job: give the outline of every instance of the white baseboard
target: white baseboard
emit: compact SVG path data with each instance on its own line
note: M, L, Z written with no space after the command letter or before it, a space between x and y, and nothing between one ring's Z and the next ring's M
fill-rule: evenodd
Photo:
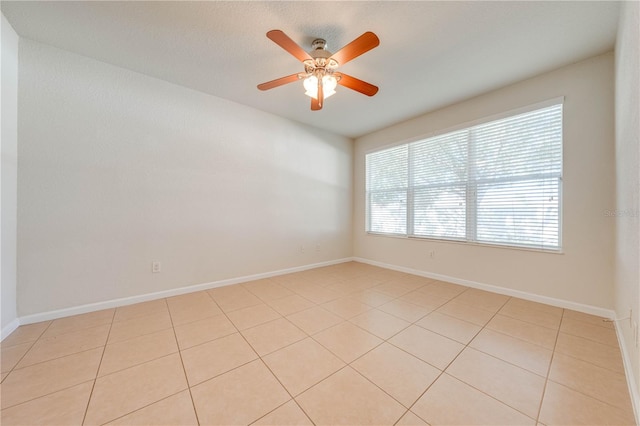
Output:
M14 331L20 325L29 324L48 320L143 302L199 291L292 273L327 266L353 261L359 262L388 269L453 283L546 304L613 319L617 316L613 310L535 294L526 292L428 272L357 257L351 257L251 275L205 283L168 290L84 305L29 315L15 319L1 330L1 341ZM616 330L623 358L626 376L635 415L637 421L640 415L640 396L635 384L631 363L622 334L616 321Z
M151 293L99 302L72 307L23 316L18 319L18 325L28 324L56 319L64 317L139 303L154 300L230 285L292 273L352 261L352 258L342 258L334 260L284 269L234 278L199 284ZM11 333L17 326L17 325L7 333L7 335ZM3 328L2 333L4 339L5 331Z
M359 262L388 269L394 270L424 277L452 283L514 297L577 311L607 318L611 319L615 318L615 313L613 310L550 297L513 289L486 284L444 275L427 272L414 269L385 263L358 257L354 257L353 260Z
M19 327L21 323L19 319L18 318L14 318L10 323L5 326L7 327L3 327L1 332L0 333L0 342L4 340L5 336L6 337L15 331L15 329Z
M99 302L19 317L16 321L21 325L44 321L106 309L174 296L192 292L204 290L297 272L351 261L355 261L411 274L453 283L546 304L574 310L608 318L616 318L613 310L535 294L439 274L432 273L357 257L350 257L262 273L188 286L157 292ZM1 331L4 337L5 329L9 329L14 322Z
M620 329L620 321L615 321L614 323L618 340L622 355L625 373L635 418L636 420L636 424L640 424L640 394L635 384L636 384L631 361L627 348L623 333Z

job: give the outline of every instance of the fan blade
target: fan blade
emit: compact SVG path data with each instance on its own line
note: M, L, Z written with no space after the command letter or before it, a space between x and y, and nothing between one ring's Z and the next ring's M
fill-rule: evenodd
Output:
M273 41L281 47L299 60L302 61L313 58L296 43L283 32L280 30L272 30L267 33L267 37Z
M298 74L294 74L288 76L279 78L271 81L260 84L256 87L261 90L267 90L283 85L294 82L299 80Z
M318 77L318 86L317 95L319 107L322 108L323 106L324 97L323 88L323 80L321 76L319 79Z
M379 88L376 86L343 73L337 73L337 72L333 74L341 78L338 79L338 84L356 91L369 96L373 96L378 92Z
M322 105L321 104L317 99L313 98L311 98L311 110L314 111L320 110L322 109Z
M322 109L324 100L323 85L322 76L319 76L318 80L317 95L316 93L317 98L312 98L311 105L311 110L315 111L320 110Z
M345 46L337 52L333 54L331 58L336 60L341 66L368 51L378 46L380 41L376 35L372 32L367 32Z

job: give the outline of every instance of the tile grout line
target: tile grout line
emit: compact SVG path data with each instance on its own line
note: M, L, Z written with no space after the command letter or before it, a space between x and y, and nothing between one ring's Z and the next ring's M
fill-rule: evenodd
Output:
M314 426L316 424L311 417L300 404L296 398L289 391L285 385L281 382L279 377L274 373L264 359L263 360L259 353L258 356L264 365L287 393L288 393L292 400L296 405L304 414ZM304 338L283 347L270 353L276 352L287 347L292 346L297 343L301 341L309 338L315 341L310 334L303 330L283 315L278 312L281 316L299 330L308 336ZM312 300L308 299L292 290L288 288L288 290L294 292L292 293L297 294L304 299L309 301L315 305L315 307L319 307L324 310L331 313L333 313L322 307L320 303L317 303ZM306 389L299 393L298 396L301 395L309 389L316 385L324 380L324 378L318 382L310 386ZM285 403L276 408L272 410L268 413L253 422L254 423L261 419L270 414L283 405L287 403ZM335 372L327 376L331 377ZM330 326L326 329L331 328ZM328 301L324 303L329 303ZM307 308L310 309L312 308ZM320 330L323 331L325 330Z
M345 367L349 367L366 380L372 384L381 391L390 397L404 408L407 407L391 395L385 390L372 381L367 377L362 374L359 370L352 366L353 363L384 344L387 343L411 356L418 359L423 362L435 368L441 372L434 380L418 397L403 414L398 419L394 424L396 423L406 415L419 399L426 393L433 383L435 383L438 379L444 372L449 365L454 362L457 357L464 351L468 345L468 343L450 362L445 368L444 370L441 370L437 367L429 363L410 353L388 341L390 339L413 325L417 326L416 322L427 316L436 310L433 310L422 316L415 321L410 323L405 327L387 339L380 339L383 341L359 356L355 359L350 362L346 363L346 365L323 379L317 383L310 386L302 392L300 394L304 393L311 388L328 379L334 375L339 371L343 370ZM316 340L313 336L310 336L314 341L333 354L339 359L344 362L340 357L320 342ZM470 343L476 335L480 333L484 327L482 327L474 336L469 342ZM445 302L439 306L442 306L457 297L456 295L455 297ZM453 341L458 342L446 336L441 336ZM378 338L367 330L363 330L373 336ZM335 324L337 325L324 329L326 330L341 324ZM348 322L352 324L349 320L345 320L342 322ZM322 330L314 335L320 334L323 330ZM503 307L510 298L502 305ZM388 314L394 316L393 314L387 313ZM499 401L503 404L505 402ZM392 300L397 300L398 298ZM464 291L461 293L460 294L464 293ZM492 398L492 396L488 395Z
M473 341L487 326L499 313L513 297L510 296L487 322L477 334L470 340L465 349L469 348L510 365L529 373L542 378L544 377L523 367L502 359L494 355L485 352L479 349L469 346ZM459 381L488 396L506 406L530 419L535 420L531 416L503 401L460 379L453 375L446 373L449 375ZM493 331L490 327L488 330Z
M356 368L352 364L377 348L383 345L387 341L383 341L383 343L377 346L356 359L347 365L349 367L353 370L359 375L391 398L399 404L406 409L402 416L397 420L394 424L398 422L409 410L404 403L400 402L398 399L382 388L362 373ZM411 405L412 405L416 402L414 401Z
M316 340L313 336L323 332L343 323L350 322L341 318L343 321L340 323L331 326L321 330L313 334L310 334L303 330L300 330L307 335L302 339L284 346L281 348L264 355L267 356L280 350L289 347L306 339L310 339L319 345L327 351L337 359L344 364L344 365L337 370L327 376L312 384L297 394L298 396L332 376L339 371L350 365L351 364L346 362L336 354L320 342ZM366 352L367 353L384 343L385 341L377 336L373 336L383 340L383 342ZM374 335L366 330L362 330L370 334ZM271 370L267 365L267 368L271 371ZM292 396L293 400L296 398ZM275 373L271 373L275 376Z
M614 348L618 348L619 350L620 346L619 343L615 344L604 343L604 342L587 337L582 336L565 331L560 331L564 334L583 339L601 345ZM615 334L615 330L611 330L611 332Z
M602 365L597 364L588 360L583 359L563 352L557 352L560 354L567 357L583 362L592 366L606 370L610 373L618 375L625 376L625 372L616 371ZM560 332L559 331L559 335L564 333ZM555 353L555 348L554 351Z
M585 393L568 385L551 379L547 379L547 382L551 382L558 385L568 389L585 397L592 399L610 407L615 410L620 411L624 411L624 408L619 407L612 404L599 398ZM546 382L545 387L546 389Z
M282 407L292 401L296 404L311 423L315 426L315 424L309 417L306 413L299 405L293 396L291 399L275 407L275 408L248 424L249 426L254 425L258 422Z
M103 424L103 425L107 425L115 421L123 418L129 415L133 414L151 406L152 405L159 402L164 401L181 393L185 391L187 389L185 389L175 393L162 398L156 401L154 401L131 411L118 416L118 417L112 419Z
M310 389L327 380L334 375L340 371L344 370L345 368L349 367L366 380L373 384L377 388L397 402L403 407L405 406L365 376L362 375L358 370L351 366L351 364L368 353L374 350L378 347L387 342L387 340L381 338L351 322L350 319L354 318L355 316L351 318L344 318L328 310L322 306L327 303L331 303L333 301L348 297L356 292L352 292L326 302L322 303L318 303L311 301L317 307L319 307L333 314L338 316L342 321L342 322L318 331L314 334L310 334L303 330L302 331L311 339L337 358L345 364L345 365L340 368L317 382L312 384L308 387L301 391L298 395L301 395ZM313 336L343 323L348 323L355 326L359 328L363 331L381 340L381 342L377 345L358 357L354 360L348 363L343 360L336 354L320 342L313 337ZM296 399L292 395L292 400L294 400L298 406L309 419L315 424L309 415L304 410L299 404ZM359 302L371 308L364 313L375 310L385 313L381 311L376 307L372 306L360 301ZM394 335L399 333L413 324L414 323L409 322L409 324L401 330L394 334ZM280 381L270 368L265 364L266 366L276 378L280 383ZM389 302L399 299L396 298L384 303L391 303ZM290 346L298 342L294 342L284 347ZM297 294L294 290L290 290ZM283 318L288 319L284 315ZM394 316L388 313L386 314ZM277 349L279 350L283 348Z
M345 363L348 366L353 362L363 356L370 352L381 345L387 341L378 337L368 331L364 330L363 331L368 334L382 341L355 359L349 362L344 361L341 357L329 348L315 338L314 337L323 332L343 324L343 323L347 323L354 326L358 328L357 325L351 323L347 320L343 320L342 322L334 325L309 336L311 339L328 351L341 361Z
M100 345L94 347L85 349L65 355L37 362L18 369L11 370L12 372L15 371L17 372L25 369L40 365L45 363L62 359L71 356L76 355L95 350L106 345ZM7 375L8 378L8 372ZM38 398L33 398L36 399Z
M410 412L411 412L419 418L429 424L427 421L412 411L411 410L415 405L431 388L440 378L444 374L446 370L460 355L467 348L469 344L484 328L483 326L456 355L445 367L445 368L441 370L438 367L434 366L436 369L440 370L440 374L436 377L430 385L424 390L407 410L403 416ZM388 343L396 347L393 343L390 342ZM474 386L468 385L475 389L477 388L473 387ZM478 391L485 393L479 390ZM398 349L404 350L400 348ZM401 417L398 421L402 418Z
M95 381L95 379L90 379L74 384L54 391L35 397L31 398L10 406L4 407L0 411L8 409L22 405L26 403L34 401L38 399L46 397L62 391L64 391L83 384Z
M19 370L22 368L16 368L24 358L31 350L40 339L45 332L46 332L53 322L53 319L38 336L35 340L32 341L30 346L20 358L12 367L7 373L5 377L2 381L3 383L6 378L8 378L11 373L15 370ZM16 346L18 345L11 345L13 346L9 346L9 347ZM32 364L30 365L35 365L39 363L34 363L36 364ZM29 367L27 366L25 367L21 367L24 368ZM28 342L23 342L26 343L30 343Z
M553 352L552 359L550 363L545 382L545 393L548 382L551 382L557 384L586 397L600 402L618 411L625 410L622 408L614 405L595 396L585 393L581 389L577 389L568 384L559 382L550 378L550 374L553 360L556 354L556 350L557 342L563 333L559 326ZM624 374L610 369L606 367L573 356L562 352L558 352L560 355L583 362L592 366L606 370L610 374L614 374L623 376L626 384L626 378ZM573 336L582 338L586 340L591 340L580 336ZM541 401L540 411L541 410L543 401ZM562 319L564 320L564 309Z
M93 384L91 388L82 420L81 424L84 425L89 408L93 395L98 378L98 376L104 356L111 331L113 324L113 319L115 318L116 308L113 311L111 323L109 325L109 330L107 334L98 366L96 370L95 376L93 380Z
M49 328L57 320L50 320L45 328L38 336L35 340L31 341L32 344L29 348L16 364L12 368L5 377L5 379L8 378L10 373L27 368L40 364L47 362L52 361L63 358L66 356L75 355L81 353L90 351L98 348L101 346L98 346L63 356L54 358L47 360L35 363L24 367L16 369L16 368L19 363L40 339ZM88 380L84 382L79 383L54 391L29 399L23 401L8 407L4 407L4 409L14 407L57 393L91 381L95 382L98 372L96 372L96 378ZM90 398L87 402L87 408L88 410L88 405ZM60 335L67 334L69 333L63 333ZM106 347L106 341L104 346ZM86 408L85 410L85 416L86 414ZM100 364L98 368L99 371ZM114 313L115 315L115 308ZM104 355L104 349L103 352Z
M513 314L509 312L503 312L499 314L504 317L508 318L512 320L515 320L526 323L528 325L534 325L548 330L552 330L554 331L557 329L554 327L550 327L546 325L542 325L534 322L533 321L524 319L514 316L516 314ZM558 308L561 309L563 308Z
M227 319L238 331L238 333L249 347L253 350L258 359L260 360L263 365L271 374L290 397L307 417L315 426L315 422L311 418L298 403L293 396L280 380L273 372L259 354L242 333L228 317L223 310L223 314L227 317ZM252 421L250 424L252 424L271 413L283 405L290 401L285 401L284 403L276 407L262 416ZM218 307L222 312L222 309L218 304L216 300L209 294L211 298ZM278 315L282 318L287 319L284 317L278 311ZM251 362L256 360L252 360L242 365L244 366ZM228 373L228 371L220 374L221 375ZM262 302L266 305L269 306L266 302ZM243 366L239 366L235 368L239 368ZM297 342L291 343L293 344ZM210 380L214 378L208 379Z
M540 423L540 417L542 410L543 406L550 374L556 352L557 343L560 335L560 330L565 313L565 309L562 310L561 320L557 330L556 337L552 354L548 367L542 394L538 409L538 412L536 418L536 423Z
M476 349L469 346L474 339L484 330L486 326L508 302L513 297L508 297L507 299L494 314L485 324L469 341L464 347L447 365L438 376L416 400L407 411L407 412L411 411L415 415L424 421L428 424L428 422L411 410L420 399L425 395L435 382L439 380L442 375L445 374L464 384L509 408L521 414L530 419L534 420L532 417L493 396L458 378L446 372L446 371L467 348ZM491 355L486 354L501 361L505 362L505 361Z
M442 314L452 318L467 322L474 325L479 326L480 328L467 343L463 343L456 340L450 337L422 327L416 323L424 318L434 312L441 307L445 305L457 297L456 295L454 298L444 303L434 310L420 318L406 327L403 331L412 325L414 325L420 328L438 335L442 337L446 338L464 346L460 351L447 365L442 371L443 373L457 358L482 331L486 326L497 314L497 311L482 327L477 324L466 321L459 318L455 317L442 313ZM392 342L388 342L388 343L401 350L413 356L416 356L406 351ZM438 367L431 364L427 362L427 364L431 365L436 368L439 369ZM503 306L506 304L510 298L502 305ZM396 335L400 333L400 332L389 338L390 339Z
M147 359L147 360L118 369L110 372L98 377L99 378L106 377L129 369L161 359L175 354L179 352L179 349L174 352L166 353L166 354ZM170 329L165 329L157 333L168 331ZM145 335L140 337L150 336L149 335Z
M545 380L546 376L535 372L530 370L529 369L516 364L510 361L505 360L497 356L490 353L484 351L475 347L469 346L469 349L473 350L500 361L504 363L517 368L526 372L534 375L539 377Z
M371 334L386 342L393 337L394 337L404 331L412 325L414 325L414 323L409 322L405 320L404 321L408 322L408 324L387 338L384 338L379 336L364 328L358 324L351 321L351 320L356 317L352 317L351 319L347 320L346 321L354 325L362 330ZM393 316L383 311L378 310L377 308L374 308L370 310L375 310L379 312L387 314ZM399 317L395 317L393 318L397 318Z
M149 360L143 362L135 365L136 366L148 363L161 358L178 353L180 357L187 388L153 402L117 417L117 419L121 418L133 413L137 412L158 402L165 400L182 392L189 390L191 402L194 409L194 414L199 425L200 424L198 418L195 408L186 372L182 358L181 350L177 338L170 309L167 298L163 298L164 305L171 321L171 326L164 329L155 331L131 338L120 341L115 343L120 343L157 333L163 332L170 329L173 331L174 340L176 344L177 351ZM158 313L149 313L151 314L142 315L131 318L129 320L137 319ZM201 320L196 320L179 325L190 324ZM212 318L221 314L219 314L204 318L205 319ZM115 372L123 371L132 367L128 367ZM117 420L115 418L109 421Z
M193 398L191 388L184 363L182 355L182 351L179 344L176 333L171 312L167 298L164 298L165 302L170 319L172 327L171 327L173 332L174 338L180 359L182 369L189 394L194 414L196 418L198 425L200 425L200 422Z
M104 345L98 345L93 347L81 349L76 352L72 352L64 355L57 356L53 358L47 359L30 364L23 367L17 368L12 369L11 371L18 371L34 366L48 362L58 360L64 358L68 356L76 355L81 353L90 351L101 347L106 346L106 342ZM103 327L109 324L103 324L96 327ZM92 328L94 327L89 327Z
M507 300L486 323L481 329L469 342L469 345L475 338L479 334L486 329L492 332L498 333L498 334L515 339L521 342L527 343L545 350L552 352L552 356L555 349L555 340L554 343L554 350L543 346L515 336L496 330L487 326L496 316L500 315L500 311L508 302ZM474 347L469 347L472 349L511 365L531 373L540 377L546 377L540 374L522 366L501 358L500 357L484 351L484 350ZM559 325L556 331L556 341L559 331Z
M268 323L277 321L280 319L284 319L290 324L302 333L306 336L293 342L287 344L277 349L271 351L262 355L259 354L256 348L247 340L247 342L258 355L260 358L265 357L270 355L282 349L285 349L310 337L306 332L284 317L283 317L263 323L251 328L243 330L244 331L251 330L252 328L256 328L260 326L268 324ZM238 332L241 334L243 332Z
M136 335L132 337L128 337L124 339L115 341L108 344L116 344L125 342L142 337L157 333L168 330L173 327L172 325L167 327L146 332ZM149 314L143 315L127 320L119 321L115 321L115 324L121 324L128 321L135 321L143 319L151 316L161 314L158 312ZM167 307L167 313L170 317L169 309Z
M533 341L527 340L521 337L516 336L494 328L488 327L488 330L498 333L502 335L507 336L520 341L523 342L528 343L547 350L553 351L553 348L547 347L543 345L538 343L534 343ZM545 328L545 330L553 331L557 334L559 329L553 329L540 326L541 328ZM555 348L555 338L554 341L554 345L553 345ZM501 314L498 313L496 316ZM534 324L529 324L532 325Z
M291 399L276 407L250 423L253 424L267 416L286 404L292 400L301 411L309 420L314 426L317 424L312 420L310 416L298 402L288 389L284 385L280 380L261 357L259 357L260 360L278 382L291 398ZM299 396L307 390L299 393Z

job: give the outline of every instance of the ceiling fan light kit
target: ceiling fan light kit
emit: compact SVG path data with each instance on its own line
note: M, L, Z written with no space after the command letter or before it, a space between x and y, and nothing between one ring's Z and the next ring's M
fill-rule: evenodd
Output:
M324 100L336 93L335 88L337 87L338 81L335 76L326 74L322 76L323 98ZM311 75L311 76L304 78L303 85L305 89L305 95L318 100L318 77L315 75Z
M321 110L325 99L337 92L335 90L338 84L369 96L376 95L378 87L335 70L340 66L344 64L379 45L379 39L374 33L370 32L365 33L333 54L326 49L327 45L325 39L315 39L312 43L312 50L308 53L280 30L271 30L266 36L303 63L305 71L301 73L291 75L257 85L259 90L267 90L297 81L302 80L306 95L311 97L311 110Z

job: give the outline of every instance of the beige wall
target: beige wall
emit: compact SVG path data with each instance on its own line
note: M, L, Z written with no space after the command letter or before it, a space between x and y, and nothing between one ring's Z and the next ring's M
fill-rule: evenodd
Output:
M18 313L21 317L48 311L333 260L351 256L352 140L265 113L22 38L20 44L18 211ZM152 260L162 261L162 273L151 274Z
M360 138L356 140L354 166L354 255L361 258L459 279L607 309L613 309L613 221L604 214L605 210L612 210L614 205L614 140L613 91L614 65L613 54L609 53L580 62L407 121ZM565 96L564 111L563 254L557 254L426 240L397 238L368 235L365 231L364 155L370 150L437 132L463 123L560 96ZM435 258L429 258L430 251L435 251Z
M640 66L640 2L624 2L621 6L621 11L616 49L616 139L615 143L616 153L616 216L611 219L616 226L615 271L615 310L619 318L629 317L629 308L633 311L632 324L627 321L620 321L617 326L623 337L622 346L634 376L636 408L640 408L638 398L640 386L640 355L635 336L640 310Z
M16 238L17 227L16 222L17 204L17 107L18 73L18 36L2 14L1 19L1 115L1 249L1 320L2 338L16 326L14 322L17 318L16 307Z

